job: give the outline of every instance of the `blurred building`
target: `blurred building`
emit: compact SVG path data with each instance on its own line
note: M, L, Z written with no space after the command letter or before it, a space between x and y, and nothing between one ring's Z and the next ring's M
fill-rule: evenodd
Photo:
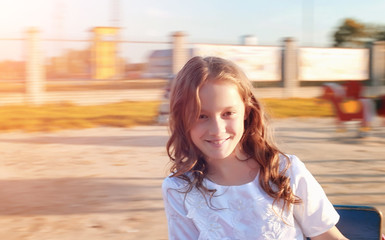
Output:
M0 80L23 80L25 77L25 62L20 61L16 61L6 60L8 61L4 61L0 62Z
M170 49L166 49L164 50L156 50L151 53L149 57L147 67L145 72L143 75L144 78L161 78L169 76L172 72L172 50Z
M148 59L148 62L147 67L145 71L142 76L142 77L147 78L166 78L170 77L171 74L172 76L172 49L165 49L163 50L156 50L151 53ZM187 51L188 59L192 57L193 57L193 49L188 49Z
M90 68L91 70L90 61L90 49L84 50L70 50L66 51L63 55L55 57L50 58L46 67L47 78L50 79L75 78L82 78L82 79L90 77Z

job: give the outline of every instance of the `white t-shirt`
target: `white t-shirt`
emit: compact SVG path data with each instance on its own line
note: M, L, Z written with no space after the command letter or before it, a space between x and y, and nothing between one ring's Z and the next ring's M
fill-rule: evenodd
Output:
M263 191L258 182L258 175L253 181L243 185L235 186L221 186L207 179L203 180L206 187L217 190L211 201L212 205L208 205L209 197L205 197L195 188L185 196L184 192L187 182L178 178L165 178L162 187L169 232L169 239L194 240L212 240L216 239L227 240L239 239L243 240L254 239L284 240L299 239L304 240L304 236L313 237L322 234L334 226L339 221L339 216L325 194L321 186L296 156L288 155L291 165L286 174L290 177L291 187L294 194L302 199L302 203L291 205L289 211L282 212L280 203L273 204L274 200Z

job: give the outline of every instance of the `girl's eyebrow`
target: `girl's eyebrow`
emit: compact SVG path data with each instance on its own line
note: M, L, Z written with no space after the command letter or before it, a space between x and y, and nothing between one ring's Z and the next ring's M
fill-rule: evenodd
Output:
M222 110L224 110L233 109L239 107L236 105L231 105L233 106L223 107ZM201 112L207 112L209 111L202 106L201 108Z

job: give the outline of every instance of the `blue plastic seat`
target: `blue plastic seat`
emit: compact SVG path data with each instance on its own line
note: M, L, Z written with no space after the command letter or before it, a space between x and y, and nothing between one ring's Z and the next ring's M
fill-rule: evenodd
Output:
M382 223L382 214L379 210L374 207L368 206L344 205L334 205L335 208L340 215L340 219L336 226L341 232L344 236L351 240L382 240L382 233L381 229Z

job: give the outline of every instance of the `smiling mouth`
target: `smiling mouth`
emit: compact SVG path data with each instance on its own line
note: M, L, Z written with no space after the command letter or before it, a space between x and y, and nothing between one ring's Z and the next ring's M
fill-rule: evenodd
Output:
M225 138L227 139L213 140L206 140L207 142L216 146L220 146L230 138Z

